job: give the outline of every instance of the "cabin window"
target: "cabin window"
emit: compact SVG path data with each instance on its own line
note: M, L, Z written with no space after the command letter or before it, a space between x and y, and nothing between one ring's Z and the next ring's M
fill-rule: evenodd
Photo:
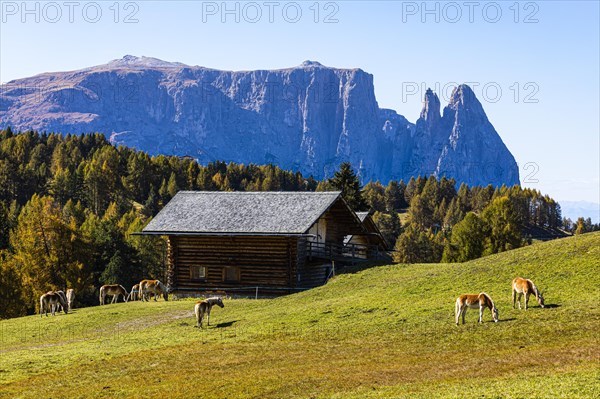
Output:
M223 281L226 282L239 282L240 280L240 271L239 267L225 267L223 271Z
M207 271L205 266L191 266L190 270L190 274L191 280L205 280L206 278Z

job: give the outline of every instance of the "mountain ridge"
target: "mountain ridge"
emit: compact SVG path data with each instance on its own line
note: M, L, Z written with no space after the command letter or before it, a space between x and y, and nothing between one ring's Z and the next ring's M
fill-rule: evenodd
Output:
M446 176L471 185L519 185L518 169L514 158L489 121L480 103L467 85L460 85L453 91L450 103L440 112L440 101L430 89L426 92L422 114L414 124L396 111L379 107L374 92L373 76L359 68L343 69L325 66L316 61L306 61L295 67L274 70L226 71L165 61L150 57L126 56L103 65L67 72L49 72L0 85L0 127L10 126L18 130L32 129L70 133L97 131L105 133L114 144L124 144L154 154L189 155L204 163L217 160L260 164L271 163L320 178L330 177L342 161L350 161L363 181L405 179L418 175Z

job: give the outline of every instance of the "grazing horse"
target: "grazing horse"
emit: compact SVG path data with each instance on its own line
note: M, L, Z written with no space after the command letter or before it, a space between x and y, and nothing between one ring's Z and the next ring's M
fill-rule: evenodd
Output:
M463 294L457 298L455 307L456 325L458 325L460 316L462 315L462 323L465 324L465 316L467 308L479 308L479 323L482 323L483 312L486 307L489 308L492 313L494 322L498 322L498 311L489 295L483 292L479 294Z
M62 290L57 290L59 291L49 291L46 293L53 293L53 292L59 295L60 295L64 302L68 304L67 298L65 294ZM55 309L56 311L60 312L60 310L64 310L63 306L59 303L56 303L52 305Z
M168 301L168 289L163 283L158 280L142 280L139 284L139 295L142 301L149 301L149 294L154 294L154 300L157 301L157 296L162 295L165 301Z
M210 326L210 316L211 310L214 305L217 305L222 308L224 307L222 300L222 298L218 297L212 297L207 299L197 302L195 306L195 313L197 321L196 327L202 328L202 321L206 313L207 317L207 325Z
M50 291L40 296L40 316L41 318L44 311L47 317L48 315L48 307L50 307L52 316L55 316L55 311L58 305L62 306L63 311L67 314L68 312L67 310L68 306L65 299L61 295L54 291Z
M100 305L105 305L105 298L107 295L111 295L112 299L111 303L116 303L118 300L118 296L122 295L125 302L127 301L128 294L126 290L122 285L116 284L110 285L104 285L100 288L100 292L99 297Z
M75 292L74 289L67 289L66 298L67 298L68 308L70 312L72 308L73 308L75 296Z
M129 294L128 300L133 301L138 300L139 298L139 284L134 284L136 285L133 285L131 290Z
M540 306L543 308L545 307L544 300L542 294L531 280L518 277L512 280L512 296L513 308L517 307L515 302L518 302L519 309L521 309L521 299L524 293L525 297L525 311L528 307L529 298L532 292L534 294Z

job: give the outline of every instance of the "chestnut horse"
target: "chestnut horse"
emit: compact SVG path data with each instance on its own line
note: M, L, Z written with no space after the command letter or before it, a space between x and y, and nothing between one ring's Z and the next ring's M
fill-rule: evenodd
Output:
M197 321L196 327L202 328L202 321L206 313L207 317L207 325L210 326L210 316L211 310L214 305L217 305L222 308L224 307L222 300L222 298L218 297L212 297L207 299L197 302L195 306L195 313Z
M118 296L122 295L125 302L127 302L128 294L126 290L122 285L116 284L109 285L104 285L100 288L100 292L99 297L100 305L105 305L105 298L107 295L111 295L112 299L111 303L116 303L118 300Z
M162 295L165 301L168 301L168 289L163 283L158 280L142 280L139 284L139 295L142 301L149 301L149 294L154 294L154 300L157 301L157 296Z
M498 310L495 306L491 298L488 294L482 292L479 294L464 294L458 297L456 301L455 312L455 317L456 325L458 325L460 316L462 315L462 323L465 324L465 316L467 308L479 308L479 323L482 323L483 312L485 308L489 308L492 314L494 322L498 322Z
M528 307L529 298L532 293L534 294L540 306L543 308L545 307L544 300L542 294L531 280L518 277L512 280L512 296L513 308L517 307L516 306L516 302L518 302L519 309L521 309L521 299L524 293L525 297L525 311Z
M50 307L52 316L55 316L55 311L59 304L61 306L65 314L67 314L68 305L64 298L59 293L52 291L47 292L47 293L40 296L40 316L41 318L44 311L47 317L48 315L48 307Z

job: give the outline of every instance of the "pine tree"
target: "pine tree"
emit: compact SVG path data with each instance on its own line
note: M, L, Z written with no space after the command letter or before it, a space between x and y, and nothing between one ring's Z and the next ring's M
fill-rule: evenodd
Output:
M522 243L521 227L518 221L518 217L514 208L508 197L498 197L489 206L485 208L482 214L482 219L487 226L488 230L485 252L487 254L496 253L520 247Z
M153 217L158 213L159 209L159 199L154 188L152 188L148 197L144 204L143 212L145 216L149 217Z
M410 204L414 195L415 195L416 186L416 182L414 178L415 177L411 177L405 189L404 195L405 201L406 204Z
M446 245L443 253L442 262L463 262L481 257L484 251L484 242L486 234L486 227L483 221L474 212L469 212L462 221L458 223L453 227L450 239Z
M435 248L437 244L434 241L434 236L429 232L420 230L411 225L403 232L395 243L393 258L395 262L404 263L422 263L439 262L439 259L436 259L440 252L439 249Z
M393 247L402 230L398 214L394 212L390 213L379 212L375 212L372 217L373 221L376 225L380 231L383 237L388 244Z
M382 212L386 210L385 197L385 190L379 181L375 182L370 182L364 187L362 191L362 195L368 207L372 210Z
M168 190L167 179L163 178L159 189L158 194L161 200L162 206L166 205L171 198L171 197Z
M331 185L336 189L341 191L344 199L353 210L356 211L366 210L367 205L361 194L360 182L357 176L352 169L350 162L345 162L340 165L339 171L335 172L334 177L330 181Z
M398 183L397 181L391 180L388 184L385 189L384 195L385 201L385 209L389 212L398 212L405 207L404 196L404 189L403 182Z
M177 183L176 176L174 172L172 172L169 179L167 186L167 191L170 197L171 198L172 198L176 195L179 190Z

